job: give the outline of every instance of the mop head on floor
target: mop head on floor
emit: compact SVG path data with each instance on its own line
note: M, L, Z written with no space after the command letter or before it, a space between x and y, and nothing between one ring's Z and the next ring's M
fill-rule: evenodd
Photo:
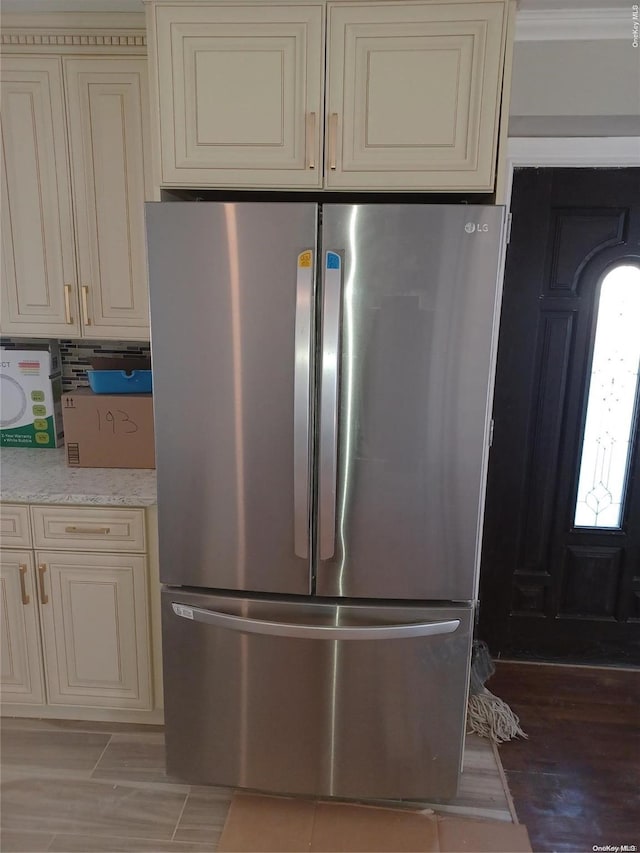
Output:
M520 727L518 717L505 702L484 687L481 693L469 696L467 712L467 731L488 738L499 744L517 737L528 738L526 734Z
M488 738L499 744L517 737L528 738L519 725L519 718L504 701L490 692L484 685L486 680L496 671L486 643L477 641L473 643L469 698L467 710L467 732Z

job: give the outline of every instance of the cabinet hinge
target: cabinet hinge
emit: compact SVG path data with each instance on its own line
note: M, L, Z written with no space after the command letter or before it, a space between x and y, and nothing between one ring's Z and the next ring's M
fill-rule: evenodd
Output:
M510 211L507 215L506 230L506 238L505 243L507 246L510 242L511 237L512 221L512 214Z
M489 432L489 437L488 444L489 448L492 447L494 435L494 419L491 419L490 423Z

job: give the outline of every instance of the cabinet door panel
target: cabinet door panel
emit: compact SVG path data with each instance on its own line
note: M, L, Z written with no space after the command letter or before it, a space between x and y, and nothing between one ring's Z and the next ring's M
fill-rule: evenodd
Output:
M0 504L0 533L2 545L6 547L20 547L27 548L31 546L31 532L29 518L29 507L26 505L20 505Z
M64 67L68 98L69 133L73 179L80 286L85 288L86 312L83 331L84 337L149 338L147 277L144 220L145 188L150 185L148 149L148 97L145 58L65 58Z
M3 704L10 703L41 704L45 702L45 693L38 620L38 606L32 552L3 550L0 554L0 606L1 688Z
M4 56L2 67L2 237L3 271L1 328L3 333L36 336L73 336L79 334L76 275L64 115L64 105L61 62L58 58ZM68 305L65 309L65 285Z
M321 6L265 5L156 8L156 25L163 182L184 185L253 186L320 186L322 174L320 159L323 43L323 10Z
M50 704L96 706L118 708L151 708L151 696L146 571L145 558L140 556L60 553L38 551L36 555L39 572L44 566L44 589L50 600L41 606L41 622Z
M336 149L335 168L328 168L326 185L334 187L467 189L490 190L493 186L500 90L502 79L502 51L505 10L503 1L462 4L361 4L351 6L329 5L328 84L328 114L338 114L336 139L327 142Z

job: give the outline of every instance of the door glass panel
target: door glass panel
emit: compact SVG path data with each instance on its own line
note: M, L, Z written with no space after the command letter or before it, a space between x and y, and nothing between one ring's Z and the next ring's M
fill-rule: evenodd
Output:
M589 382L588 399L574 520L575 527L621 528L626 481L632 453L635 403L637 398L640 349L640 268L627 264L614 267L602 280L598 309L592 367Z

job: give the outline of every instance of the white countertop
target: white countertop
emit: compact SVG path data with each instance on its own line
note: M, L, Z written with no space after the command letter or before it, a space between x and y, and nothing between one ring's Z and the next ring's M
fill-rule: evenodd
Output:
M69 468L66 463L65 448L54 449L3 448L0 452L0 498L3 502L56 504L60 503L117 506L148 506L156 503L156 471L146 469Z

